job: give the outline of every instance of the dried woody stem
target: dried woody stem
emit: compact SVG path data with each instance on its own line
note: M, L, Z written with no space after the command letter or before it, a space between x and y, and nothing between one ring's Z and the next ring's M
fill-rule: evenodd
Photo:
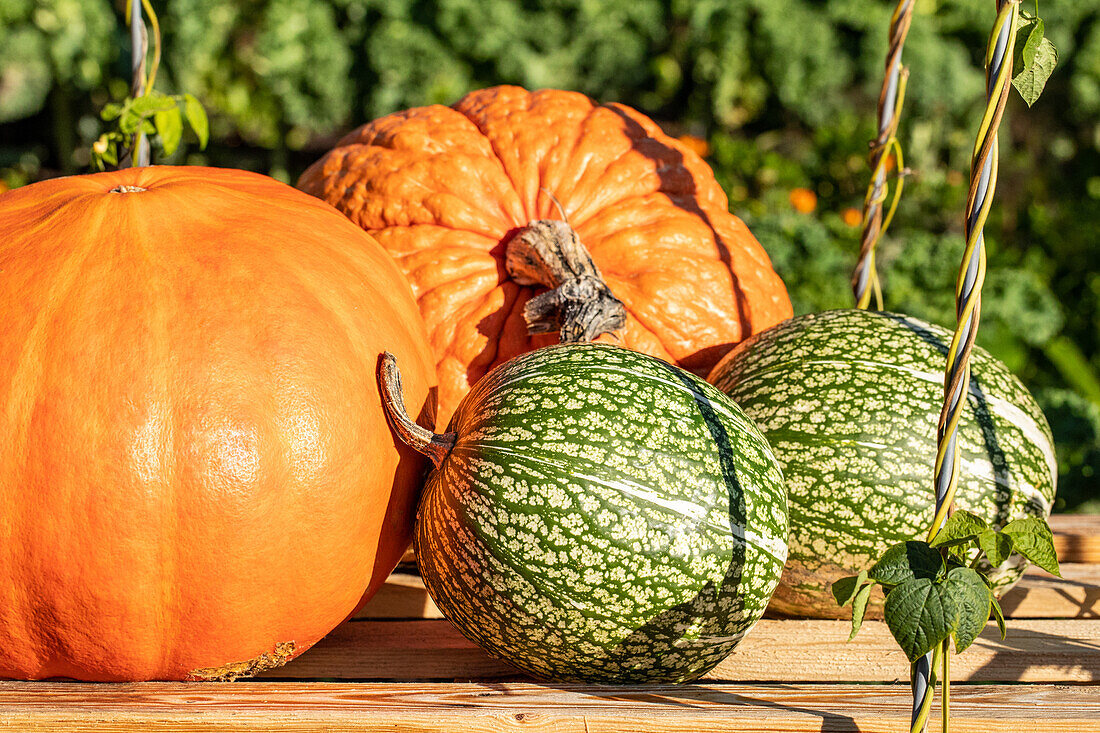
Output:
M561 343L589 342L606 333L614 333L626 324L625 306L611 292L577 234L567 222L559 220L537 220L529 223L510 240L506 249L506 269L517 285L545 285L549 290L533 297L525 305L524 316L531 334L559 331Z
M879 241L888 228L898 204L903 186L903 160L901 147L896 138L909 70L901 65L902 50L909 31L916 0L900 0L890 20L890 44L885 66L886 72L878 104L879 134L871 144L869 159L873 177L866 194L863 209L863 226L859 259L851 283L858 308L867 309L874 291L878 310L883 307L880 284L875 264L876 248ZM888 156L890 152L894 153L898 176L891 205L884 217L883 206L888 194L886 184Z
M998 130L1011 88L1012 68L1019 0L997 0L998 14L986 53L987 103L973 152L965 220L966 247L956 286L957 327L949 349L945 379L945 401L939 420L934 486L936 501L936 512L927 537L930 542L935 538L953 507L959 476L958 426L965 406L970 376L970 357L977 333L981 308L981 290L985 279L986 259L983 231L995 192L998 167ZM924 731L931 702L931 675L934 660L932 652L914 665L914 702L911 731ZM944 640L938 656L947 657L949 640ZM944 708L948 705L945 688Z
M392 427L402 442L428 457L437 469L454 446L457 438L456 432L437 434L419 425L409 417L404 401L401 376L394 355L388 351L383 353L379 367L379 384L385 412Z

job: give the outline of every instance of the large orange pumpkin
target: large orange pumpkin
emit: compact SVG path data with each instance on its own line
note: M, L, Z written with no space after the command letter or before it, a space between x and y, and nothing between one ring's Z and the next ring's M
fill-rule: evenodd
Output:
M355 610L383 581L409 543L421 463L415 453L396 444L382 410L376 375L381 351L398 351L416 411L431 411L434 370L422 323L404 277L381 247L329 206L288 186L256 174L218 169L153 167L47 181L0 195L0 643L0 676L10 678L70 677L87 680L222 679L271 667L303 652Z
M557 340L553 335L529 337L523 308L537 290L515 281L504 264L507 242L533 221L564 218L580 237L613 294L625 304L627 317L619 336L623 345L664 358L703 375L737 342L792 315L790 301L764 250L740 220L727 211L727 199L706 164L691 149L667 136L648 117L620 104L599 105L579 93L550 90L531 92L515 87L499 87L471 93L452 107L429 106L386 116L354 131L301 176L299 187L331 203L371 234L396 258L412 285L429 331L439 375L441 420L447 419L472 384L492 367L526 351Z

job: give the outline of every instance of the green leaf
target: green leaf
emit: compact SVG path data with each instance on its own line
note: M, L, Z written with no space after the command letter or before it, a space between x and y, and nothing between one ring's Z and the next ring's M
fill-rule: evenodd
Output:
M994 567L999 566L1010 556L1013 550L1013 542L1011 537L991 529L985 531L979 537L979 544L989 561Z
M1036 52L1045 35L1045 26L1043 21L1028 11L1021 10L1018 17L1016 28L1016 36L1014 60L1014 67L1018 72L1027 69L1033 64Z
M148 94L135 98L130 104L130 109L136 114L142 117L150 117L159 112L167 111L175 107L177 103L170 97L157 92L149 92Z
M174 106L171 110L157 112L154 116L154 123L158 132L163 150L166 155L170 155L178 148L182 135L183 123L180 111L178 106Z
M1004 615L997 599L990 593L990 603L993 615L997 623L1002 642L1006 637L1006 627Z
M1014 550L1044 570L1056 576L1061 577L1053 541L1052 531L1044 518L1040 517L1029 517L1011 521L1002 529L1002 533L1011 538Z
M1012 83L1029 107L1038 99L1042 92L1057 63L1058 57L1057 51L1052 43L1044 37L1038 45L1031 65L1016 73L1013 78Z
M947 574L944 585L956 608L955 637L956 653L961 652L971 645L984 628L989 618L991 593L979 574L970 568L955 568Z
M983 533L990 531L986 522L981 518L965 510L957 510L945 522L930 545L934 547L951 550L953 554L961 558L965 557L966 553L965 546L978 542Z
M843 606L852 601L858 590L867 580L867 571L863 570L856 576L850 576L841 578L834 582L831 587L833 595L839 605Z
M201 103L191 94L183 94L184 108L184 114L189 126L192 128L198 138L201 149L205 149L208 140L209 132L209 125L206 113Z
M884 609L884 618L896 641L911 662L915 662L954 632L958 613L955 603L945 583L935 583L928 577L913 577L901 583L887 593Z
M1024 65L1024 69L1030 68L1033 64L1035 60L1037 52L1044 38L1045 32L1045 25L1042 19L1036 18L1032 25L1032 29L1027 38L1022 53L1022 57Z
M144 122L144 118L140 115L133 111L133 109L127 106L123 110L118 123L118 128L121 133L125 135L131 135L138 131Z
M988 528L988 524L981 518L974 514L964 510L957 510L947 519L931 544L935 548L955 541L971 537L976 538L980 533Z
M863 622L870 595L874 585L869 583L861 586L853 598L852 628L848 640L851 641L857 634Z
M868 578L889 586L895 586L914 578L936 579L945 571L943 558L939 551L933 548L927 543L919 541L908 541L893 545L885 552L880 560L873 565L868 574Z
M107 103L100 112L101 119L105 121L111 121L118 118L122 114L123 106L116 103Z

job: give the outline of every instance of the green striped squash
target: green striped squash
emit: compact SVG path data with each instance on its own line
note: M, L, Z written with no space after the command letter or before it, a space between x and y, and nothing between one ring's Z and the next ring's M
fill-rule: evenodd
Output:
M943 400L943 377L951 333L908 316L857 310L839 310L793 318L740 344L713 371L708 379L736 402L762 428L780 462L789 488L791 532L789 560L771 609L784 614L835 617L851 612L837 607L829 590L830 582L868 567L892 544L906 539L924 539L934 512L933 478L937 423ZM1039 407L1019 380L985 350L974 348L967 406L960 425L961 470L957 504L999 527L1009 520L1029 515L1049 515L1055 492L1056 464L1050 429ZM1003 591L1021 576L1027 563L1017 555L992 572L996 590Z
M763 436L733 403L703 380L657 359L610 345L576 344L547 347L521 356L488 373L462 402L451 422L455 446L428 478L416 525L415 547L426 586L439 608L469 639L528 673L550 679L601 682L683 681L703 674L721 661L760 618L779 579L787 552L786 494L781 472Z

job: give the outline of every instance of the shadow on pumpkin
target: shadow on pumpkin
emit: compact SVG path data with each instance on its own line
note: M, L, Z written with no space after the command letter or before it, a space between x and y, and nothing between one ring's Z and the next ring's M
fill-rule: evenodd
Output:
M746 554L746 544L734 539L727 569L719 586L712 580L705 583L692 598L662 611L632 633L608 653L607 662L620 670L619 680L632 682L637 667L638 681L656 678L674 679L686 675L690 677L701 675L713 668L728 655L729 647L714 643L713 638L729 637L729 630L724 627L721 607L736 608ZM733 459L737 447L708 397L677 368L661 364L689 390L717 448L720 467L728 498L728 517L732 537L743 536L748 523L743 491ZM705 622L695 639L684 639L684 632L701 620ZM662 651L654 656L654 649Z
M380 552L375 548L375 559L368 585L362 598L348 618L354 616L384 583L412 542L412 530L425 477L431 468L430 461L401 441L391 429L389 436L400 455L393 483L389 492L386 511L382 527L404 526L408 528L406 542L387 548L388 552ZM415 422L430 429L434 429L438 398L438 388L433 385L416 415ZM392 488L399 485L413 485L418 489L404 496ZM376 367L376 376L382 364L382 354L378 355ZM381 403L382 398L379 393L379 410L383 409Z
M1002 526L1010 520L1008 512L1010 504L1012 483L1007 468L1007 459L997 435L991 409L984 389L978 377L971 371L967 398L982 435L986 455L994 472L993 483L997 492L995 501L997 509L995 525ZM944 359L944 366L949 352L950 342L911 319L903 315L891 313L882 314L911 331L935 349ZM934 460L937 446L933 443L930 447L930 454Z
M732 257L727 245L718 235L709 216L697 204L699 193L681 152L672 146L652 138L640 124L617 106L609 105L602 107L619 116L635 151L654 161L660 184L657 192L664 194L680 208L699 218L713 234L719 258L731 275L731 286L743 339L753 332L748 316L748 300L732 267ZM486 340L486 345L470 363L466 372L468 382L472 385L494 366L530 349L558 342L556 333L530 337L525 334L523 311L526 301L542 290L517 285L511 281L504 264L506 244L520 231L518 227L508 231L490 252L496 261L498 282L504 287L505 301L501 309L481 319L476 329ZM735 344L730 343L702 348L680 360L681 366L704 377L710 370ZM568 196L559 196L556 191L544 189L550 197L568 201ZM624 301L629 312L631 303Z

